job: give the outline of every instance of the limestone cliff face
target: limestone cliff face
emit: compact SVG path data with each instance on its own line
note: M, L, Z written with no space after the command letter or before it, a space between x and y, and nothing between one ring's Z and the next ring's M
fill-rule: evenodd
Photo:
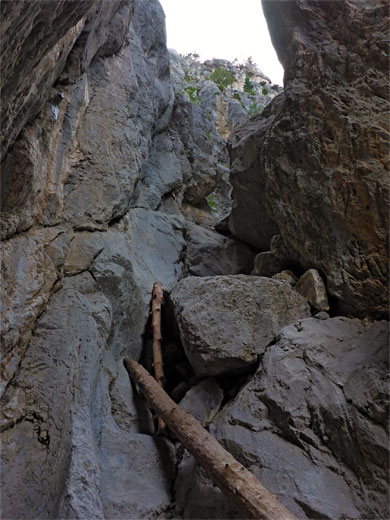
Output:
M3 272L3 426L2 516L9 518L114 518L121 514L128 518L148 516L170 503L170 470L160 462L159 451L170 453L164 440L155 442L150 435L147 411L144 424L140 426L127 378L121 371L120 360L125 352L138 358L142 348L142 335L147 318L151 283L160 278L168 289L182 273L183 218L132 203L132 197L152 147L153 136L165 129L173 104L163 11L157 1L142 2L133 18L136 1L98 3L83 22L84 29L69 55L66 65L44 99L41 112L20 134L2 164L3 188ZM146 454L153 460L148 471L141 470ZM155 257L155 248L160 251L161 261ZM71 16L73 3L66 12Z
M57 2L51 11L47 2L37 2L37 10L20 11L18 3L2 2L4 68L3 129L5 157L1 169L2 193L2 438L3 515L8 518L147 518L170 506L174 461L171 444L162 439L153 439L150 412L134 399L121 361L124 355L140 359L153 282L160 280L168 291L195 262L199 273L219 272L217 267L199 259L198 248L213 250L224 270L232 273L250 269L254 254L247 246L192 223L190 255L185 259L187 224L181 209L184 203L191 209L189 190L196 191L202 171L210 172L210 184L191 202L204 204L194 212L212 216L204 197L215 188L218 163L227 161L227 148L215 129L215 115L204 125L205 113L184 97L175 97L170 72L163 11L157 0L104 2Z
M276 2L264 0L263 6L274 44L285 70L285 93L268 108L267 117L260 117L238 133L232 145L232 178L236 203L230 219L230 227L233 233L249 243L268 250L267 241L277 226L294 260L306 267L314 266L325 275L329 292L336 300L339 311L354 315L387 316L388 180L386 165L388 158L388 126L389 114L387 80L388 62L385 43L389 20L386 2L357 1L339 2L308 2L300 1ZM257 224L249 228L246 224L249 217Z

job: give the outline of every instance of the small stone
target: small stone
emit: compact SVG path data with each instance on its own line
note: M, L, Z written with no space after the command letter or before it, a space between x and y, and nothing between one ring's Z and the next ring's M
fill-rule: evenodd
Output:
M316 269L309 269L304 273L296 284L295 289L306 298L312 306L319 311L325 311L329 310L329 304L324 283L320 275Z
M278 257L270 251L260 253L255 257L254 268L251 275L271 277L277 273L283 270L286 266L285 260Z
M295 275L291 270L285 270L272 276L272 278L278 280L287 281L293 286L295 285L298 280L298 279Z
M314 317L314 318L322 320L325 320L330 318L330 315L328 313L324 311L319 311Z

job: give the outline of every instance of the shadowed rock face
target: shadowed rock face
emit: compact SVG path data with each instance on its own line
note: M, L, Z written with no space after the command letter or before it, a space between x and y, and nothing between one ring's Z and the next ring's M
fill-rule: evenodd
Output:
M234 234L251 244L270 249L259 241L271 226L276 224L292 256L306 268L315 267L326 276L328 289L338 302L338 311L354 315L387 316L388 180L386 173L388 154L388 96L386 88L388 68L385 42L388 24L388 9L385 2L358 1L340 2L308 2L300 1L276 2L264 0L263 6L273 41L285 71L285 92L271 103L264 117L260 116L238 132L232 144L232 180L235 205L231 215L230 228ZM256 224L243 230L243 224L249 217Z
M2 72L1 76L2 104L1 118L2 124L2 153L5 153L26 122L39 111L51 86L64 66L68 55L85 24L86 16L97 0L48 2L15 2L11 0L1 2L1 52Z

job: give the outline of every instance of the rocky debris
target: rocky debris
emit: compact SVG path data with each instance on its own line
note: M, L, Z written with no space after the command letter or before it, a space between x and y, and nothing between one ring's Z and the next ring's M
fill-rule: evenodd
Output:
M179 403L180 407L184 409L205 426L205 425L209 424L219 410L221 404L223 399L223 391L216 381L212 378L206 378L187 391L184 397Z
M388 340L388 322L369 323L345 318L334 318L323 321L310 318L300 322L300 326L291 325L283 329L279 340L267 349L255 375L232 402L228 403L210 426L210 430L235 457L258 476L260 480L287 507L299 518L386 518L388 505L388 454L387 432L388 402L387 398L388 364L387 350ZM238 516L190 456L185 460L175 485L179 508L184 509L186 518L237 518Z
M231 148L232 178L234 205L229 226L233 234L251 245L267 251L267 240L263 243L260 228L268 230L270 222L278 228L292 257L305 268L315 268L324 275L329 293L335 300L338 312L361 316L388 317L388 177L385 165L388 154L388 101L386 92L388 60L384 47L389 19L388 7L384 1L376 3L354 1L340 9L330 2L309 3L299 0L287 4L264 0L263 6L273 41L285 71L285 93L274 99L262 114L237 130ZM246 226L247 221L263 224Z
M178 283L171 292L170 297L185 352L196 374L203 376L215 375L234 370L253 364L264 351L268 344L276 337L283 326L310 316L309 307L302 296L292 289L288 283L260 277L251 277L243 275L236 276L188 277Z
M233 238L222 235L212 229L200 226L190 221L186 221L186 235L187 251L186 258L189 274L197 276L229 275L240 274L248 274L252 267L255 254L247 245Z
M317 270L313 269L309 269L303 274L295 285L295 289L307 299L312 307L314 307L318 311L325 311L329 310L329 304L325 286L321 277Z

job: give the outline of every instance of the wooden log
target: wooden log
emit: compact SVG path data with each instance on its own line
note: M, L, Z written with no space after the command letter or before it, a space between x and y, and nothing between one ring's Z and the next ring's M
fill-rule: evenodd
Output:
M149 404L165 422L187 449L191 452L198 462L209 474L214 483L226 494L231 498L246 518L255 519L282 520L298 520L268 490L263 487L253 474L243 466L228 452L220 445L218 441L203 428L200 423L176 404L156 382L150 374L136 361L126 358L124 361L124 365L130 376L137 384L144 397Z
M161 283L154 283L152 295L152 318L153 340L153 363L155 378L158 384L163 388L164 384L164 380L163 363L161 347L161 305L163 298L163 288ZM159 417L157 417L157 432L160 433L165 427L163 420Z

